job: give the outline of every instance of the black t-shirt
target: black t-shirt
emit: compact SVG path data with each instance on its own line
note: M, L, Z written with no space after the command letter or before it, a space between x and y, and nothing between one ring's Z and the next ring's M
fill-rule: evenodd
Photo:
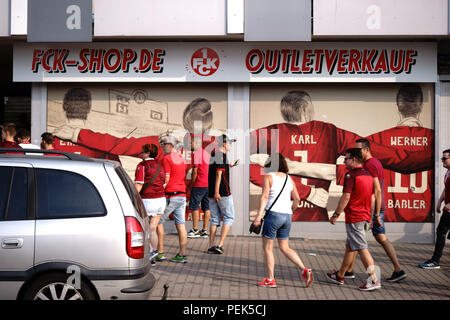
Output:
M219 192L220 196L230 196L231 194L230 186L229 181L229 165L227 159L226 154L219 151L212 154L211 155L209 168L208 183L208 197L213 198L215 193L215 189L216 171L222 171L222 176L220 184Z

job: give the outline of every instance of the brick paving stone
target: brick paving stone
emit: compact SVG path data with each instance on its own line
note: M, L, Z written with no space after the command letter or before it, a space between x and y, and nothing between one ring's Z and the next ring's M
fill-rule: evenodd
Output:
M371 292L359 292L358 287L368 278L358 257L355 268L356 279L348 279L342 287L328 282L326 278L326 273L340 266L345 251L345 241L290 238L290 245L300 256L305 266L313 269L315 279L311 287L307 289L300 275L300 270L283 255L276 244L274 248L275 260L275 273L278 288L259 288L256 283L264 278L265 272L261 238L253 236L228 236L225 245L225 255L207 255L208 239L188 239L188 264L178 264L168 261L160 262L151 269L157 281L151 293L150 300L160 300L163 294L163 284L169 284L168 299L179 300L346 300L450 300L450 259L448 245L444 250L444 254L441 260L441 270L421 270L417 265L431 256L434 248L432 244L394 243L401 266L407 272L408 278L398 283L389 283L384 279L389 278L393 270L392 264L381 246L374 241L369 241L369 249L381 271L382 289ZM165 252L168 259L176 254L178 249L178 237L174 234L167 234L165 240Z

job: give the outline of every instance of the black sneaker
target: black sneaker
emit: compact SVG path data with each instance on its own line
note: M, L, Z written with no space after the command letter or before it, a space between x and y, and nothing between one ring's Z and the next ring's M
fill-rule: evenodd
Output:
M216 250L216 246L211 246L213 247L208 248L207 253L210 254L218 254L220 253Z
M419 264L419 267L425 269L439 269L440 267L439 263L436 262L432 260L428 260L424 262Z
M344 277L346 279L354 279L355 277L354 273L352 272L345 272Z
M223 246L216 246L215 250L220 254L223 254L224 253L224 249Z
M199 237L204 238L208 238L209 236L208 232L206 232L208 231L203 229L199 231Z
M406 273L402 270L398 270L400 271L394 271L391 277L387 279L386 280L390 282L397 282L406 278L407 277Z

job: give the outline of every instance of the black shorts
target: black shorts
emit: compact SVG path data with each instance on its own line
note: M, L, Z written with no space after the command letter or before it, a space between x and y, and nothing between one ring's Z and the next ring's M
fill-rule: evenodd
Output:
M189 209L192 210L198 210L200 207L200 203L201 205L201 209L204 211L208 211L210 210L209 206L208 191L208 187L192 187L190 195L189 204Z

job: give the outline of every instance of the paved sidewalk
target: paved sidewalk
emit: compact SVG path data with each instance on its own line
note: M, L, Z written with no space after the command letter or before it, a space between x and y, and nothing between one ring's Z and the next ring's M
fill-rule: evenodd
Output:
M347 280L343 286L329 283L326 278L326 273L340 266L344 254L345 240L315 240L296 238L290 239L290 246L298 252L305 265L313 269L315 281L310 288L305 288L304 282L300 280L300 272L291 262L286 259L276 245L274 249L275 257L275 274L278 288L261 288L256 285L265 275L261 241L260 237L228 236L225 245L225 254L219 255L207 254L208 240L202 238L188 239L188 264L179 264L168 261L160 262L151 269L157 280L151 295L151 300L160 300L163 294L163 284L169 284L167 300L229 300L365 300L450 300L450 265L449 246L445 247L440 270L425 270L418 267L418 263L430 258L435 246L431 244L394 243L400 263L408 276L405 280L395 283L383 281L391 275L393 267L381 246L374 242L369 242L369 248L376 263L381 269L382 289L370 292L362 292L357 289L367 278L361 262L358 256L355 268L356 279ZM165 254L169 258L176 254L178 249L178 237L172 233L165 236Z

